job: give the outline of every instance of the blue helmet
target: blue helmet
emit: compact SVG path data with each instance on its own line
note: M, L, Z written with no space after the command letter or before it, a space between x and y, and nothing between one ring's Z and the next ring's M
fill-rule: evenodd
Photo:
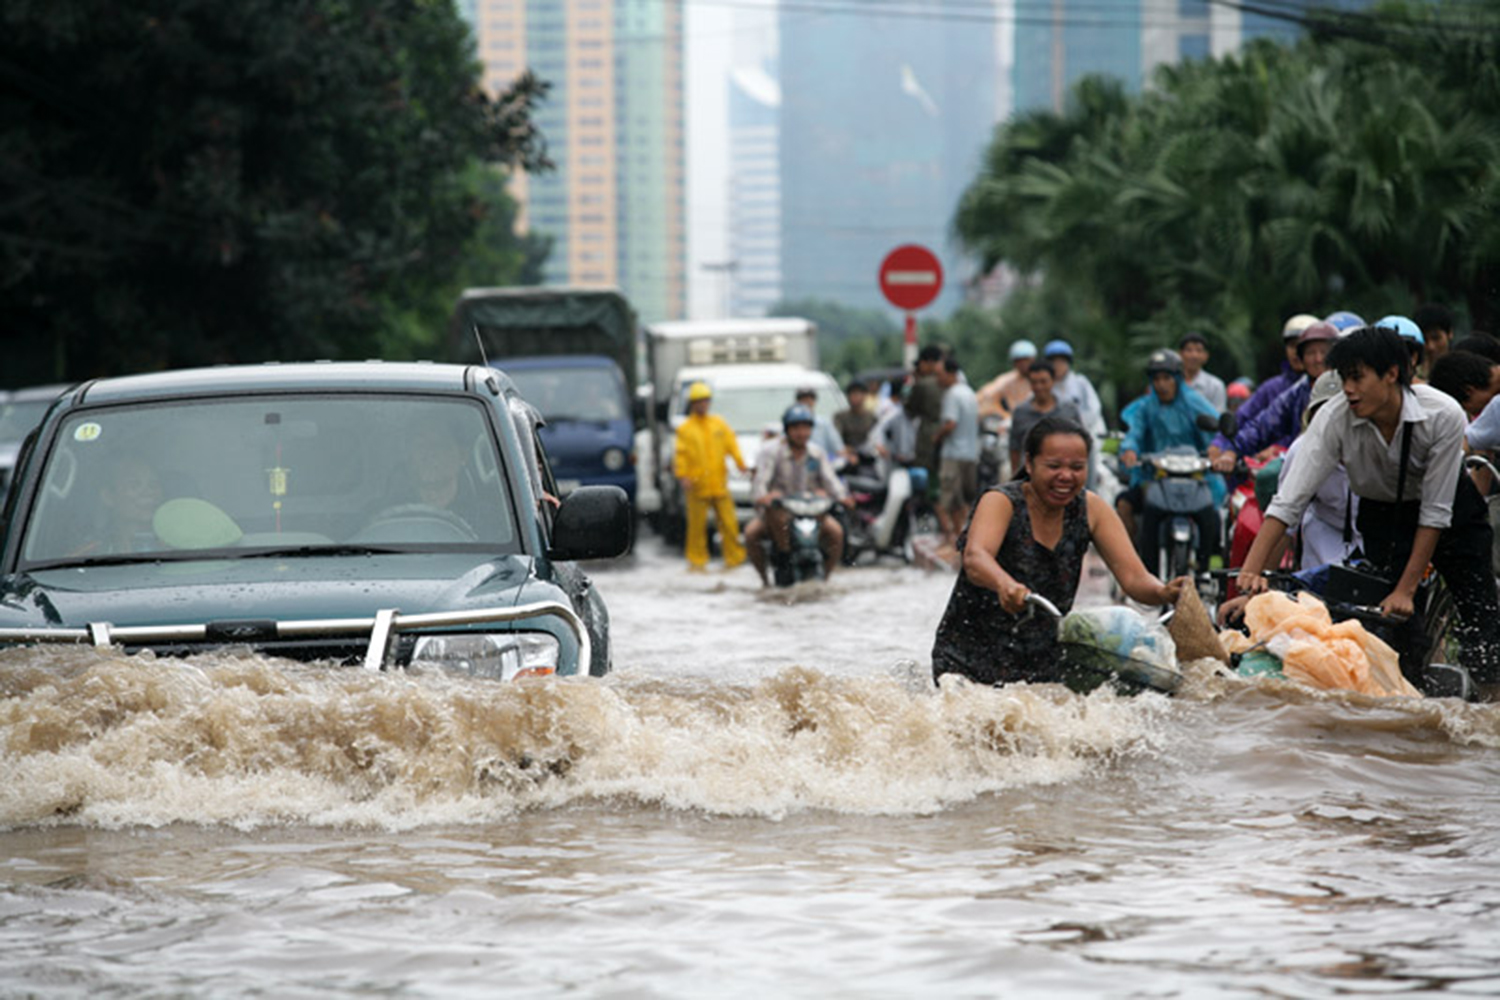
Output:
M793 424L814 424L815 420L813 413L808 407L796 403L785 411L782 419L783 429L788 430Z
M1392 314L1382 318L1375 323L1376 327L1391 329L1404 339L1412 341L1425 347L1425 340L1421 330L1412 320L1404 316Z
M1366 325L1365 321L1359 316L1349 311L1339 310L1325 317L1324 322L1331 324L1341 335Z
M1072 359L1073 355L1073 350L1070 344L1065 340L1059 339L1055 339L1048 342L1045 346L1043 352L1045 357L1063 356Z

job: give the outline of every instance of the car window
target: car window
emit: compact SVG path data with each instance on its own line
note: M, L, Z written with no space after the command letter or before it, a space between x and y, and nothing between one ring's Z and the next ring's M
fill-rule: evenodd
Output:
M0 405L0 444L17 444L41 421L53 399L36 399L34 400L10 401Z
M262 396L89 409L69 416L59 427L22 547L26 564L108 558L204 552L365 547L403 551L478 549L491 552L519 551L516 523L505 481L505 465L481 405L453 398L353 394L321 396Z

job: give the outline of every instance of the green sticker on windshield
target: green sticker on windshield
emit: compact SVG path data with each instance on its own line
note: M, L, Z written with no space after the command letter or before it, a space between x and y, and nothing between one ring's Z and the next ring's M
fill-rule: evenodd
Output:
M87 422L78 426L73 434L75 441L81 442L90 442L99 438L102 433L102 428L98 423L92 422Z

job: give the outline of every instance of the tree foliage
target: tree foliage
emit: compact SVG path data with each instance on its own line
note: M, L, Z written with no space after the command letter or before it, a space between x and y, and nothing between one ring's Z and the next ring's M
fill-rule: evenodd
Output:
M484 283L503 284L544 248L521 246L491 230L475 245L488 220L511 219L515 210L492 171L476 164L545 166L545 151L528 115L546 86L528 76L497 103L483 95L468 29L449 0L148 0L120 5L69 0L15 0L0 11L0 111L8 125L0 137L0 300L14 341L5 377L10 384L194 364L281 358L373 356L390 347L416 349L441 337L442 313L430 317L433 300L478 248L499 271Z
M1145 353L1195 329L1207 335L1220 375L1247 373L1274 356L1281 323L1293 313L1351 309L1369 318L1411 311L1419 301L1446 301L1488 327L1500 308L1500 240L1492 223L1500 200L1500 2L1481 0L1449 7L1423 4L1331 20L1293 46L1254 41L1235 56L1162 67L1148 92L1132 98L1111 82L1090 78L1074 89L1067 112L1020 115L1000 128L955 217L957 237L989 266L1002 262L1030 277L1030 287L1006 307L1007 320L1023 318L1028 334L1068 336L1086 349L1079 362L1090 374L1135 388ZM1034 311L1038 302L1051 303L1058 313Z

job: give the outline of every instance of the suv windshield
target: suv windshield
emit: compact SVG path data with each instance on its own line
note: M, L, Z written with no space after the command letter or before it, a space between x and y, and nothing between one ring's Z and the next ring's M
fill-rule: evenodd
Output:
M520 551L502 460L481 406L463 400L399 395L296 395L171 402L94 409L73 414L59 427L22 547L26 564L71 563L265 552L482 550L493 553Z

